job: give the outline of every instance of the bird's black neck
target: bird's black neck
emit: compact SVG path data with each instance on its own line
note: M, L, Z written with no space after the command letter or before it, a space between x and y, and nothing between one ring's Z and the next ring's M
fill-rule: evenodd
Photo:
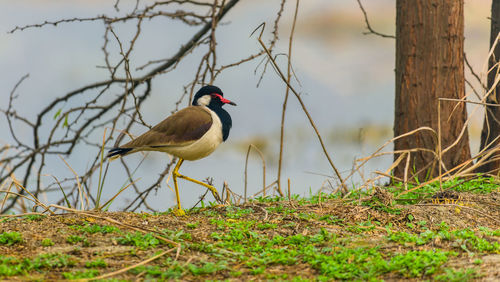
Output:
M232 126L232 121L231 117L228 112L223 109L222 107L209 105L208 108L209 108L216 113L220 120L222 125L222 127L223 141L224 141L228 138L230 130Z

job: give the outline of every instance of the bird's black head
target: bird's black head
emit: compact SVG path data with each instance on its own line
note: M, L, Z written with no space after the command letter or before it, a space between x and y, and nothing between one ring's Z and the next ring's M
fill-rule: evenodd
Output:
M193 100L192 105L197 106L195 105L202 106L206 106L210 108L217 107L221 107L225 104L236 105L235 103L227 99L223 98L223 93L221 89L215 86L210 85L206 85L199 90L195 95Z

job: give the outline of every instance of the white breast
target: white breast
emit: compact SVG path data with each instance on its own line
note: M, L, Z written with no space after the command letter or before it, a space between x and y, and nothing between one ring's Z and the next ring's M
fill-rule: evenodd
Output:
M204 110L206 110L211 114L212 120L212 125L208 131L199 139L195 142L187 146L181 147L174 147L168 148L167 152L178 157L182 158L186 160L195 160L203 158L211 154L218 146L222 141L222 124L219 118L216 113L209 109L203 106Z

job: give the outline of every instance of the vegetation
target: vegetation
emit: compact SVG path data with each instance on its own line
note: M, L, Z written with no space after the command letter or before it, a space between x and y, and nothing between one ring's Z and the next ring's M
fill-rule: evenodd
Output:
M500 253L500 223L484 215L499 218L498 201L499 189L494 179L479 177L468 181L454 180L442 183L443 192L435 182L411 192L412 186L404 187L397 185L371 191L353 191L344 200L340 193L312 195L306 198L295 196L258 198L244 205L193 209L186 217L176 217L169 213L141 214L106 213L94 216L75 214L44 217L42 221L27 217L12 219L5 218L0 223L0 228L13 231L0 233L0 279L76 279L93 278L134 265L138 265L113 275L112 279L135 279L138 275L145 280L166 279L224 279L332 280L372 280L417 278L444 281L464 281L484 277L495 277L497 268L491 268L491 256ZM24 230L18 226L30 226ZM180 248L178 257L176 243ZM134 231L125 226L134 226Z

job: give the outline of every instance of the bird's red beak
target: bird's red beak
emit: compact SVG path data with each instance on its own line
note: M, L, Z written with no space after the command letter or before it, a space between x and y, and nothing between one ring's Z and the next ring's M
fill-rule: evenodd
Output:
M233 102L227 99L226 99L219 94L214 93L210 95L215 96L217 96L220 100L222 103L231 105L236 106L236 103Z

